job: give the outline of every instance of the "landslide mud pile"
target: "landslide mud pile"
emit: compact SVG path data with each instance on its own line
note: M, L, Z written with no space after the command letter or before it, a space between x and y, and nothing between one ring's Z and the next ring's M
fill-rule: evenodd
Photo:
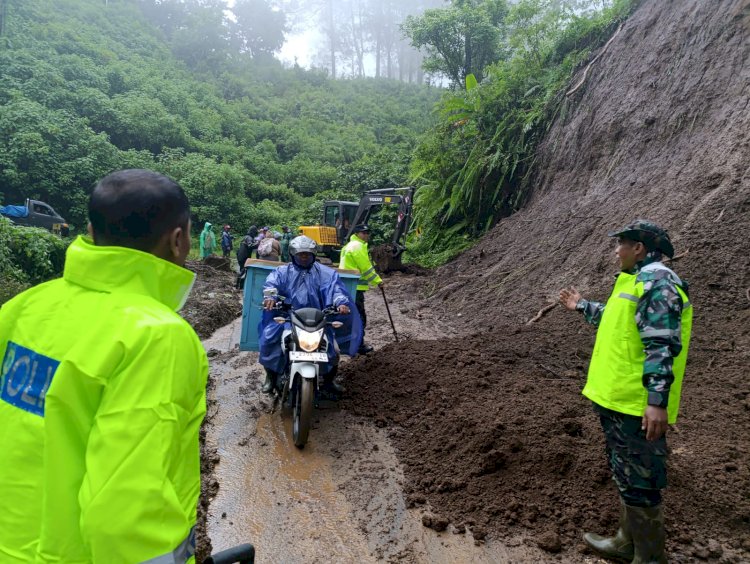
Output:
M348 364L344 374L352 395L347 406L388 428L404 462L411 502L440 514L456 526L467 525L480 537L487 533L500 537L521 533L551 551L576 551L582 528L615 524L617 498L604 463L602 433L587 401L580 396L595 334L579 315L555 309L526 325L565 285L575 284L586 297L605 301L616 273L613 245L605 233L639 216L653 219L669 229L679 257L669 265L688 281L695 310L694 328L678 426L671 433L670 485L665 497L670 552L675 558L747 561L750 552L750 176L750 2L742 0L664 2L645 0L588 72L585 84L567 99L538 156L535 191L524 211L504 220L471 250L441 269L421 289L423 302L465 328L467 338L436 341L411 341Z
M209 261L188 261L185 267L197 274L195 283L187 302L180 313L191 325L201 338L207 338L217 329L225 325L242 314L241 292L235 289L236 273L231 271L227 260L216 257L210 257Z

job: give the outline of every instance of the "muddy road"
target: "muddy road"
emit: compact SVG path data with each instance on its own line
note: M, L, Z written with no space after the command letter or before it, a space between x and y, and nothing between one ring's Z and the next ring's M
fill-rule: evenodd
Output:
M378 427L378 419L357 417L330 402L317 412L309 444L301 451L290 442L289 416L260 391L264 373L257 363L257 353L240 352L235 348L239 335L239 319L217 331L203 342L212 361L205 443L208 451L215 451L213 468L204 481L211 486L206 526L214 552L246 541L255 544L259 562L482 562L555 561L554 557L517 539L475 541L469 530L455 529L451 524L441 533L423 525L423 519L429 519L433 508L408 509L403 489L405 475L384 429ZM413 293L415 277L395 274L387 287L392 313L401 338L434 339L456 335L458 331L437 319L433 310L420 308L419 296ZM380 293L372 292L366 297L369 322L368 340L377 349L394 340ZM372 390L388 402L388 390Z

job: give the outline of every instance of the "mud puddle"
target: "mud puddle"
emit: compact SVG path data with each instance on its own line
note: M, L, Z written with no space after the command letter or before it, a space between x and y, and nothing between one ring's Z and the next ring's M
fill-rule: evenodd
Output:
M318 411L308 445L301 451L290 442L290 417L260 391L263 375L255 353L238 352L235 347L239 334L239 319L220 329L203 343L210 355L213 385L209 393L209 419L205 443L218 454L212 477L220 485L209 505L207 531L215 552L247 541L255 544L258 562L497 562L540 561L549 556L522 545L512 547L490 540L477 544L468 533L451 529L438 533L421 525L424 511L407 508L403 491L404 475L388 436L369 419L356 417L332 404ZM456 333L450 328L436 323L428 310L420 310L403 279L388 289L396 327L401 337L435 338ZM367 340L377 348L394 339L381 297L371 291L366 304L371 328ZM387 391L383 391L383 400L387 402Z

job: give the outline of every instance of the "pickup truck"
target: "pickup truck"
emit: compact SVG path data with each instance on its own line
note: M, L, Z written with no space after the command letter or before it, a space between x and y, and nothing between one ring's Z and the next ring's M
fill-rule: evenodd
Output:
M0 206L0 215L7 218L16 225L32 227L38 227L46 229L62 236L67 236L69 233L69 226L64 218L57 213L52 207L43 202L31 199L27 199L25 205L18 205Z

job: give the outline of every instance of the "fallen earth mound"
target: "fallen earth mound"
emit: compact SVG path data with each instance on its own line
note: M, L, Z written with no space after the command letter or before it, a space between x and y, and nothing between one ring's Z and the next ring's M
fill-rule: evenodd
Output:
M207 338L217 329L225 325L242 314L241 291L235 289L236 274L227 268L225 259L219 259L220 263L208 263L200 261L188 261L184 266L197 274L196 279L190 295L184 307L180 313L190 324L201 338Z
M519 533L546 550L584 550L579 540L583 530L607 532L615 527L619 508L615 487L606 464L602 431L589 401L580 394L595 332L575 313L563 313L559 307L535 324L516 327L499 326L478 335L433 341L407 341L347 363L342 370L349 393L344 407L387 428L406 470L408 502L450 522L456 528L468 527L478 540L489 534L501 538ZM695 424L683 433L680 420L670 434L670 486L665 493L668 539L672 555L698 556L719 551L731 562L750 556L750 468L740 462L748 451L746 429L741 421L730 419L720 405L710 412L702 407L716 399L711 389L693 390L683 409L686 416L721 419L723 432L715 434L713 428ZM746 383L735 390L746 411L750 387ZM719 380L713 383L720 389L732 382ZM430 516L426 525L443 522Z

